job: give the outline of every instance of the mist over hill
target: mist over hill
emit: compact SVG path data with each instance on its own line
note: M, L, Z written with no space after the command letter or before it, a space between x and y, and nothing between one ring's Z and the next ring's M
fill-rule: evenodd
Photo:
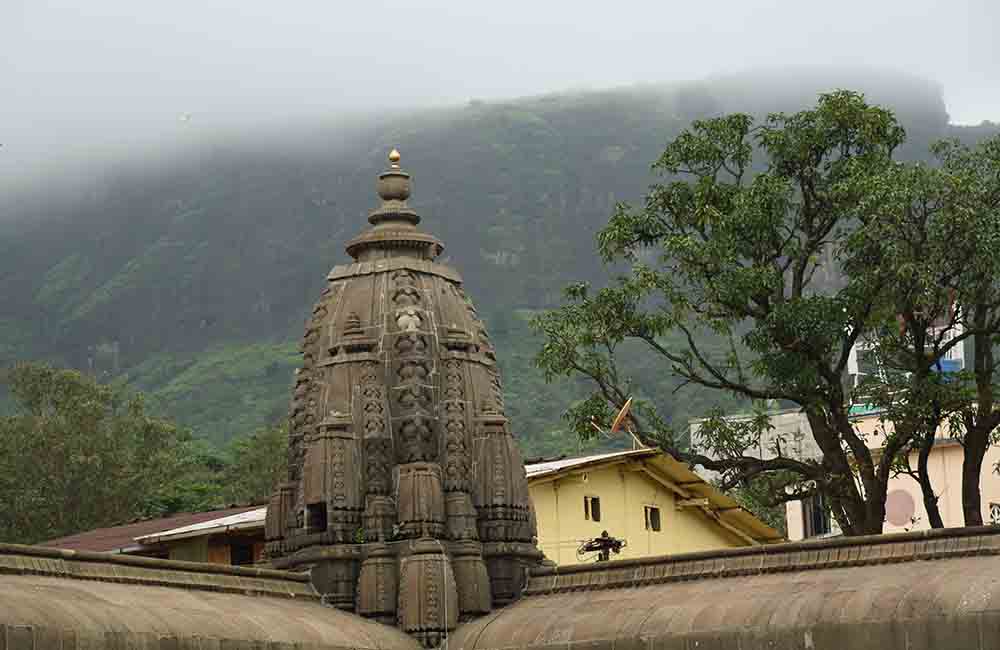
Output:
M797 110L813 103L819 92L845 87L865 91L870 100L894 108L910 135L902 157L925 158L928 143L946 136L972 141L1000 131L998 126L950 126L940 86L900 74L808 68L673 84L547 95L502 102L474 101L448 109L394 112L345 120L270 126L252 133L196 138L163 152L145 151L100 169L43 179L0 194L0 368L20 359L44 359L126 381L150 394L155 407L217 443L284 416L304 318L318 296L329 268L348 259L342 245L366 226L367 212L375 206L374 181L390 148L397 147L415 183L411 203L424 218L423 227L445 241L444 260L458 269L497 343L511 418L529 454L567 450L575 444L560 436L559 414L581 391L572 384L545 385L530 361L537 345L525 323L534 311L557 305L563 285L576 280L604 281L610 273L594 255L594 235L606 222L616 202L640 199L652 178L649 168L669 139L696 118L736 111ZM679 419L703 413L714 397L698 393L673 399L674 380L636 360L643 390L663 401L665 412Z

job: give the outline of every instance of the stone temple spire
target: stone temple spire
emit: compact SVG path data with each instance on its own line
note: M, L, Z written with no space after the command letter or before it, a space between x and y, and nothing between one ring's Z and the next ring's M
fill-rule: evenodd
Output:
M355 260L360 261L404 255L433 260L442 252L443 246L438 239L419 230L420 217L407 203L411 190L410 175L401 170L399 162L401 157L398 151L393 149L389 156L390 167L378 177L377 192L382 201L381 205L370 213L368 220L374 226L347 243L346 250Z
M542 558L535 545L535 526L522 460L505 417L501 381L494 348L454 269L434 261L444 247L436 238L417 229L421 218L407 203L411 190L410 176L399 167L400 155L393 149L387 170L378 176L377 190L382 203L369 214L369 228L346 244L354 263L334 267L306 328L290 413L288 478L271 498L266 524L267 552L274 567L311 569L312 581L330 604L404 629L429 647L437 645L462 618L482 614L519 597L527 568Z

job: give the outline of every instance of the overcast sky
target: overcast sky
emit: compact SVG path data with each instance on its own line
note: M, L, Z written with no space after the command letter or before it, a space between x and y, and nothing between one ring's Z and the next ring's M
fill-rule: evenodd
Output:
M461 102L580 88L695 79L778 64L876 64L940 81L953 122L1000 121L1000 0L614 0L565 2L561 0L109 0L0 0L0 174L19 174L44 161L101 150L133 148L184 137L185 129L213 128L377 108Z

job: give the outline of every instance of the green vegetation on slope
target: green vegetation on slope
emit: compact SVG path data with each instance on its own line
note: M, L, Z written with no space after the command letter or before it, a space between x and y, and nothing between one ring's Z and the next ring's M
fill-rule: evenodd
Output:
M259 343L237 344L214 347L184 359L166 354L159 354L130 369L122 376L131 384L147 393L153 406L159 413L168 414L183 426L190 427L213 442L222 443L236 436L250 432L264 424L280 420L287 412L293 373L300 360L297 341L289 341L281 344Z
M212 143L175 160L151 165L122 164L91 190L66 195L53 186L37 196L0 197L0 293L4 298L0 363L39 357L85 369L102 378L121 377L149 393L152 408L192 427L196 434L218 443L278 419L286 413L297 341L330 266L347 260L342 244L366 226L365 215L375 204L373 182L390 147L399 147L416 186L412 203L446 245L444 260L462 272L469 295L489 321L503 368L508 410L529 456L579 451L559 415L586 391L570 382L548 385L530 362L540 342L529 333L524 315L559 304L563 286L576 279L605 284L611 272L594 257L594 238L620 200L638 200L653 179L649 167L667 141L697 117L735 110L795 109L814 101L816 92L841 85L868 89L872 99L894 107L911 133L912 155L919 155L928 140L952 134L939 91L921 81L816 74L793 84L795 93L775 93L776 81L745 79L564 94L373 118L350 127L311 125L290 133ZM709 398L688 390L674 397L675 381L650 369L641 373L642 385L676 421L704 413Z

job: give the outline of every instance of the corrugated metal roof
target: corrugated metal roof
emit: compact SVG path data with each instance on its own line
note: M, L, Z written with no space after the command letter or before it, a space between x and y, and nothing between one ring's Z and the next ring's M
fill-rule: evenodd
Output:
M544 475L595 463L601 463L628 457L655 455L659 451L651 449L640 449L605 453L575 458L570 458L525 465L526 474L528 478L536 478Z
M257 509L260 506L244 506L194 513L180 513L169 517L145 520L117 526L101 528L41 542L37 545L72 550L104 552L133 552L141 550L142 546L135 541L136 538L179 527L187 526Z
M175 528L152 533L136 538L137 542L144 544L152 544L175 539L212 534L234 530L250 529L263 527L267 510L265 506L243 512Z

